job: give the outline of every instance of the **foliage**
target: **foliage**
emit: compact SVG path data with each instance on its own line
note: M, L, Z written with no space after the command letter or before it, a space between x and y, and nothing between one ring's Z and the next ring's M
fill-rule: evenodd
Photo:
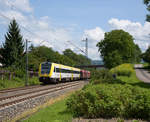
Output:
M150 0L143 0L145 5L147 6L147 10L150 11ZM147 14L146 19L146 21L150 22L150 14Z
M135 61L133 62L137 63L140 63L141 62L142 54L141 50L137 44L135 44L135 51L134 55Z
M46 46L32 47L34 46L30 47L29 58L29 69L32 70L37 71L39 67L39 64L42 62L48 61L62 64L72 66L86 64L88 62L89 65L90 60L87 60L83 55L79 54L79 55L75 53L69 49L66 49L64 52L64 54L60 54L59 52L55 51L51 48L45 47ZM69 54L67 50L71 51L69 52Z
M93 84L106 83L113 82L114 80L113 76L111 72L108 71L110 70L104 69L103 69L99 71L97 70L95 70L91 71L91 77L90 82Z
M21 70L23 69L18 69L16 70L15 71L15 77L22 78L26 77L25 76L25 71Z
M132 63L140 61L139 56L141 53L140 49L137 44L136 46L133 41L133 38L129 33L122 30L113 30L113 31L105 33L105 35L104 39L99 42L98 42L97 46L99 49L99 51L106 67L109 68L110 68L114 67L123 63Z
M66 103L68 108L76 117L80 117L80 116L88 118L97 118L101 117L106 118L118 117L131 118L137 118L146 119L150 117L150 95L149 90L137 87L133 87L129 85L125 85L115 84L114 85L110 84L102 84L98 85L90 86L83 90L77 92L70 97Z
M26 62L26 53L24 53L24 49L23 38L20 33L19 25L17 23L15 19L10 23L9 28L7 33L5 36L5 42L0 50L0 61L3 65L4 67L14 71L15 70L24 70ZM48 61L62 64L72 66L82 65L84 64L86 65L91 63L91 60L80 54L77 54L70 50L71 49L66 49L63 53L65 54L60 54L59 52L55 51L51 48L49 48L44 46L34 47L32 44L29 48L29 52L28 56L29 62L29 70L38 71L39 65L42 62ZM19 72L24 72L22 71L16 71ZM16 74L19 75L19 73Z
M120 65L116 67L111 69L110 72L119 76L126 76L130 77L132 74L133 73L134 73L133 65L129 64L123 64L121 65Z
M150 47L147 47L149 48L145 51L146 52L142 54L142 57L145 62L150 63Z
M8 31L6 35L5 36L5 43L3 45L1 50L0 51L1 56L0 61L5 67L12 66L16 68L16 67L21 68L22 64L23 55L24 47L22 36L21 36L19 27L16 21L17 20L12 20L10 23Z
M76 65L86 65L91 64L91 60L86 58L86 57L80 54L77 54L72 51L73 50L67 49L64 51L63 50L63 54L76 62Z
M144 119L149 120L150 116L150 94L149 90L150 86L149 85L142 82L137 79L136 76L135 72L133 68L133 65L129 64L123 64L121 65L116 67L112 69L111 70L110 72L114 73L118 73L119 75L116 80L120 79L120 82L100 82L101 77L98 74L98 72L93 74L92 75L91 83L85 86L82 90L78 91L70 97L66 103L68 110L73 113L75 117L96 118L113 118L111 117L120 118L127 118L127 119L131 118ZM93 79L99 79L99 83L93 84Z
M29 54L29 69L32 70L37 71L39 67L39 64L42 62L48 61L57 63L71 65L71 66L76 64L75 63L75 62L67 57L58 53L59 52L55 52L52 48L44 47L46 46L42 46L38 47L32 47L32 48Z
M0 80L0 89L5 89L12 88L21 87L25 85L25 78L14 77L12 80L4 79L5 80ZM29 78L29 85L36 85L40 84L40 83L37 77L32 77L34 78Z
M33 77L29 79L29 85L37 85L41 84L41 81L40 83L38 77Z

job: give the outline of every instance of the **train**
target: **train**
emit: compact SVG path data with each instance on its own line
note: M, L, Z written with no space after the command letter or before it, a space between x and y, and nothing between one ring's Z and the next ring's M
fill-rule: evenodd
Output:
M47 62L42 62L39 67L39 81L45 83L57 83L63 81L73 81L78 80L89 79L90 77L90 71L84 70L77 68L64 65L55 63Z

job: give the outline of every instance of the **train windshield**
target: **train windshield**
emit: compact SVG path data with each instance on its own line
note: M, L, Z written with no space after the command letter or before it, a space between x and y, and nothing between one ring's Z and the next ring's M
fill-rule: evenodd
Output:
M46 63L42 63L41 66L41 74L49 74L50 72L51 67L51 63L47 62Z

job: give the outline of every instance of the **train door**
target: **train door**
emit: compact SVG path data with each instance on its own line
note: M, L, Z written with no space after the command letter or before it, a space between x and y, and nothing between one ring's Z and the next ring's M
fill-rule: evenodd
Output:
M60 82L62 77L61 76L61 65L59 65L59 80Z
M73 69L71 67L71 80L73 80Z

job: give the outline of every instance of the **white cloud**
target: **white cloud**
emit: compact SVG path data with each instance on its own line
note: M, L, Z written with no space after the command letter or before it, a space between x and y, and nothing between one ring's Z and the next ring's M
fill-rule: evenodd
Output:
M2 11L1 13L7 17L7 18L11 20L15 18L18 22L20 22L21 25L24 26L28 23L26 23L27 21L27 17L24 16L24 15L17 11ZM3 19L3 21L4 21L4 20ZM8 23L7 22L7 24L8 24Z
M25 39L29 39L35 45L40 45L38 44L44 45L48 47L52 47L55 50L57 50L61 52L66 48L70 48L74 50L78 50L75 47L65 43L66 41L71 40L76 40L76 36L72 36L72 32L76 31L78 27L76 24L69 27L60 27L55 25L55 23L52 23L49 17L48 16L44 16L39 18L38 19L34 17L33 13L33 9L30 4L30 0L0 0L0 13L10 18L10 19L15 18L19 24L23 27L27 28L29 30L25 30L21 27L21 31ZM129 20L120 20L116 18L113 18L108 21L111 29L122 29L130 33L134 38L134 42L140 46L143 51L150 45L149 36L150 38L150 23L146 22L145 22L143 26L141 23L137 22L133 22ZM82 39L88 38L89 45L89 57L93 58L94 59L99 59L99 54L98 49L96 46L97 42L98 42L104 38L104 35L105 31L100 27L95 27L95 28L84 30L83 34ZM84 50L83 46L83 42L81 45L81 40L79 40L72 43L79 46L79 48L83 49ZM0 16L0 24L2 24L8 26L8 22L6 22L6 17L4 20L4 18ZM27 11L28 15L24 13Z
M19 9L26 12L32 12L33 9L32 9L30 5L29 0L12 0L13 5L17 7Z
M52 47L53 49L58 51L62 53L63 50L67 48L70 48L78 53L81 52L78 50L73 46L67 43L68 44L64 43L69 40L73 40L72 33L74 31L75 31L76 26L65 27L61 27L55 26L55 23L51 23L51 21L49 17L47 16L41 17L37 19L38 18L35 18L32 12L33 10L30 5L29 0L10 0L12 1L6 0L0 0L1 13L7 17L11 19L15 18L17 22L20 25L22 34L23 34L24 39L28 39L32 43L37 46L42 45L44 45L48 47ZM101 28L97 27L95 29L87 30L85 30L85 36L87 36L90 40L89 39L91 46L92 44L95 49L96 42L103 38L104 31ZM1 22L0 24L5 24L6 26L7 27L10 21L6 21L6 18L0 17ZM92 48L89 48L90 53L91 52L93 58L96 53L92 53L98 50L92 50ZM81 40L73 42L76 45L81 45ZM27 15L23 13L25 12L29 12L29 14ZM13 6L14 4L15 8L12 8ZM10 9L7 8L11 7Z
M104 30L99 27L95 27L97 28L86 30L85 30L82 38L84 38L82 39L88 38L88 48L89 46L88 51L89 57L93 59L100 59L99 52L98 51L98 47L97 49L96 45L100 40L104 39L104 32L105 34Z
M9 10L7 9L10 8L13 10L17 10L16 9L21 11L24 12L28 12L29 13L33 11L33 9L30 4L29 0L0 0L0 5L1 9Z
M138 40L134 40L135 43L139 45L142 50L143 51L144 51L150 46L150 42L148 41L143 41L145 42Z
M119 20L115 18L113 18L108 21L108 22L110 25L112 30L113 29L122 29L127 32L128 32L134 37L135 41L135 43L139 45L142 50L145 51L145 48L146 50L149 44L150 46L150 40L149 42L150 34L149 36L150 32L150 24L149 22L145 22L143 26L141 23L137 22L132 22L128 20Z
M89 53L89 57L93 60L100 60L100 53L98 52L98 48L93 46L94 47L90 47L88 51Z
M129 20L121 20L114 18L113 18L109 20L108 23L110 26L110 30L117 29L123 29L125 31L130 33L134 38L134 42L139 45L139 47L143 50L141 51L145 51L148 47L150 44L150 34L149 36L150 32L150 24L149 22L145 22L143 26L140 22L133 22ZM103 39L104 37L104 35L105 31L99 27L96 27L96 28L88 30L85 30L83 36L84 39L86 36L89 40L89 56L96 59L99 57L99 52L96 50L98 50L96 46L97 42Z
M49 47L53 47L54 50L58 50L60 51L64 50L65 46L64 42L68 40L72 39L71 36L70 31L68 28L58 27L54 26L51 22L48 16L44 16L37 19L38 18L35 18L32 12L32 11L33 9L30 5L29 0L0 0L0 7L2 7L0 11L4 16L0 16L0 24L2 24L6 26L7 27L10 21L11 20L15 18L17 22L20 25L22 34L24 38L29 40L36 46L40 44ZM24 14L24 12L31 12L27 16L27 14ZM12 6L13 4L15 7L15 9L11 9ZM8 9L9 7L10 9ZM5 16L7 17L4 17ZM9 21L6 21L7 20Z
M103 39L104 37L104 31L99 27L94 28L96 29L85 30L84 33L83 38L87 37L89 40L99 41Z

